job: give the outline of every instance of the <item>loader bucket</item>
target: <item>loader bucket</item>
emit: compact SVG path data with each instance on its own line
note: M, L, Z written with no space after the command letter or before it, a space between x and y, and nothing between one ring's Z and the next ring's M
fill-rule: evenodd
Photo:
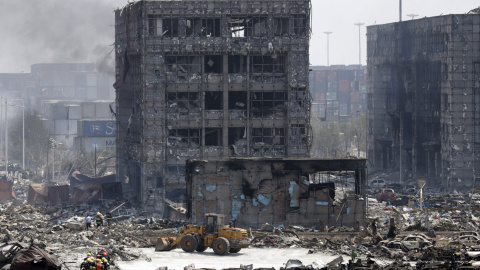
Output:
M155 248L155 251L169 251L176 248L176 244L174 244L174 243L176 239L175 237L158 237L157 240Z

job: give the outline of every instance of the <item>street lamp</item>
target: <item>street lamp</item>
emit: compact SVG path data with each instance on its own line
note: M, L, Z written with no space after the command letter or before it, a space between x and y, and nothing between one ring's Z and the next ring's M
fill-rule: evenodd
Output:
M354 24L357 25L359 29L359 63L360 67L362 65L361 60L361 26L365 24L363 23L359 22Z
M329 35L333 33L329 31L327 31L323 33L327 35L327 66L329 66Z
M415 14L408 14L407 16L411 18L411 20L412 20L419 15Z

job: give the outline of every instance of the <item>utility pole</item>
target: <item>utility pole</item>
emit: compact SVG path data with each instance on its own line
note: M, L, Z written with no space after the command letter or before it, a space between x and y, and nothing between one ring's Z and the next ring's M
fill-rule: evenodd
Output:
M399 0L399 20L401 23L402 19L402 0Z
M363 23L359 22L354 24L357 25L359 29L359 63L360 67L362 65L361 58L361 26L365 24Z
M327 66L331 66L329 64L329 35L333 33L329 31L327 31L323 33L327 35Z
M408 14L407 16L411 18L411 20L412 20L419 15L415 14Z
M7 99L5 99L5 171L7 179L8 181L8 106Z

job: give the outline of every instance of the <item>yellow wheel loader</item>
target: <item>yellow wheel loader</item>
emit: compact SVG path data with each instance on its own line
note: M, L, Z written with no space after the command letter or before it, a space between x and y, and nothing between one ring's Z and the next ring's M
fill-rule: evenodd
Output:
M181 231L181 235L177 238L173 237L159 237L157 240L155 251L169 251L180 246L184 252L203 252L209 247L211 247L217 255L225 255L229 253L238 253L242 248L246 248L250 245L247 230L224 225L224 215L214 214L205 214L205 220L204 225L200 225L198 226L190 224L184 226Z

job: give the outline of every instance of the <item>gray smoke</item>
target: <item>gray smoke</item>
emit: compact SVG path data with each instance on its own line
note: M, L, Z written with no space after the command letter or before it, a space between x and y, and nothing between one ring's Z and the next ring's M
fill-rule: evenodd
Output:
M2 55L0 59L0 73L17 72L23 71L30 72L30 66L35 63L70 62L91 62L95 63L98 71L114 75L114 52L112 52L114 40L114 9L123 5L120 0L0 0L0 38L0 50Z

